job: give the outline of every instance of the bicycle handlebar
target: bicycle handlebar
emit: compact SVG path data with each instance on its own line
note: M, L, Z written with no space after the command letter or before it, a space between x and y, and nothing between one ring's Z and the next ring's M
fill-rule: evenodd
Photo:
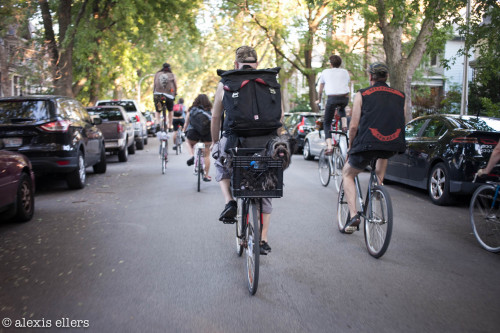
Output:
M335 130L330 130L329 133L332 134L339 134L345 136L347 145L349 145L349 140L346 132Z

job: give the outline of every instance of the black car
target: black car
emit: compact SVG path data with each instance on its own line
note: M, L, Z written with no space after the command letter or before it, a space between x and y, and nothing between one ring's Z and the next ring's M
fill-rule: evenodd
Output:
M68 97L56 96L22 96L14 97L0 98L0 139L5 150L20 152L28 157L36 174L63 174L70 188L79 189L85 187L86 167L93 166L94 173L106 173L106 158L103 134L95 125L100 123L100 118L92 119L83 106L77 101Z
M500 138L500 119L471 116L445 115L431 115L415 118L406 125L406 150L404 154L395 155L389 159L386 175L386 179L399 182L427 190L432 202L438 205L449 204L452 194L471 194L479 184L473 182L474 176L478 169L485 166L493 149ZM498 167L493 172L498 174Z
M309 132L314 130L316 126L316 121L322 117L322 114L318 113L308 112L299 112L295 113L291 113L284 121L284 126L292 136L294 138L297 140L297 152L301 152L304 145L304 141L305 137Z

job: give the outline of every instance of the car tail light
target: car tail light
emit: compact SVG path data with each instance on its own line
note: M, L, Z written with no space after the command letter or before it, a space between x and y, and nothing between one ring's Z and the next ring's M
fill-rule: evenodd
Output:
M124 131L124 126L120 123L118 123L117 126L117 132L120 133L124 132L125 130Z
M67 160L62 160L60 161L56 161L57 164L61 166L69 165L69 161Z
M497 141L493 139L485 138L479 138L479 143L482 144L489 145L493 145L493 146L497 145Z
M140 117L137 115L135 115L136 121L139 122L140 122Z
M477 138L473 137L458 137L453 139L452 138L452 143L461 143L463 144L468 143L473 144L477 144L478 142Z
M71 124L71 121L67 120L60 120L48 123L47 123L43 125L39 126L42 130L49 132L66 132Z
M304 126L305 124L304 119L303 117L301 123L298 124L297 127L299 133L304 133Z

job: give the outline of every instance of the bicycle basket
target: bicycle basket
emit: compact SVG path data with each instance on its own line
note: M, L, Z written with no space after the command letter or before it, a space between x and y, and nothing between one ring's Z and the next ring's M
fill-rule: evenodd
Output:
M275 160L268 156L252 156L255 154L262 151L261 149L238 149L237 155L233 156L232 164L233 168L232 183L233 194L235 197L260 198L278 198L283 196L283 168L281 160Z

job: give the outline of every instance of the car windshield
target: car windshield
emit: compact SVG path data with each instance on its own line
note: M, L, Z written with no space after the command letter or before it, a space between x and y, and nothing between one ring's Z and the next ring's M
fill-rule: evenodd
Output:
M0 101L0 124L6 124L36 122L48 120L51 118L49 102L44 100L7 100L5 101Z
M99 109L101 110L95 109L89 109L88 112L91 115L97 115L104 121L119 121L124 120L122 113L118 110L113 110L105 109L107 110Z
M318 118L319 117L311 116L306 116L308 117L304 117L304 124L307 126L316 126L316 123L315 123Z
M492 131L500 131L500 119L480 117L470 116L452 118L451 121L459 128L464 129L468 129L491 132Z
M116 105L121 106L128 112L136 112L137 110L134 103L131 101L102 101L97 105L101 106L108 105Z

